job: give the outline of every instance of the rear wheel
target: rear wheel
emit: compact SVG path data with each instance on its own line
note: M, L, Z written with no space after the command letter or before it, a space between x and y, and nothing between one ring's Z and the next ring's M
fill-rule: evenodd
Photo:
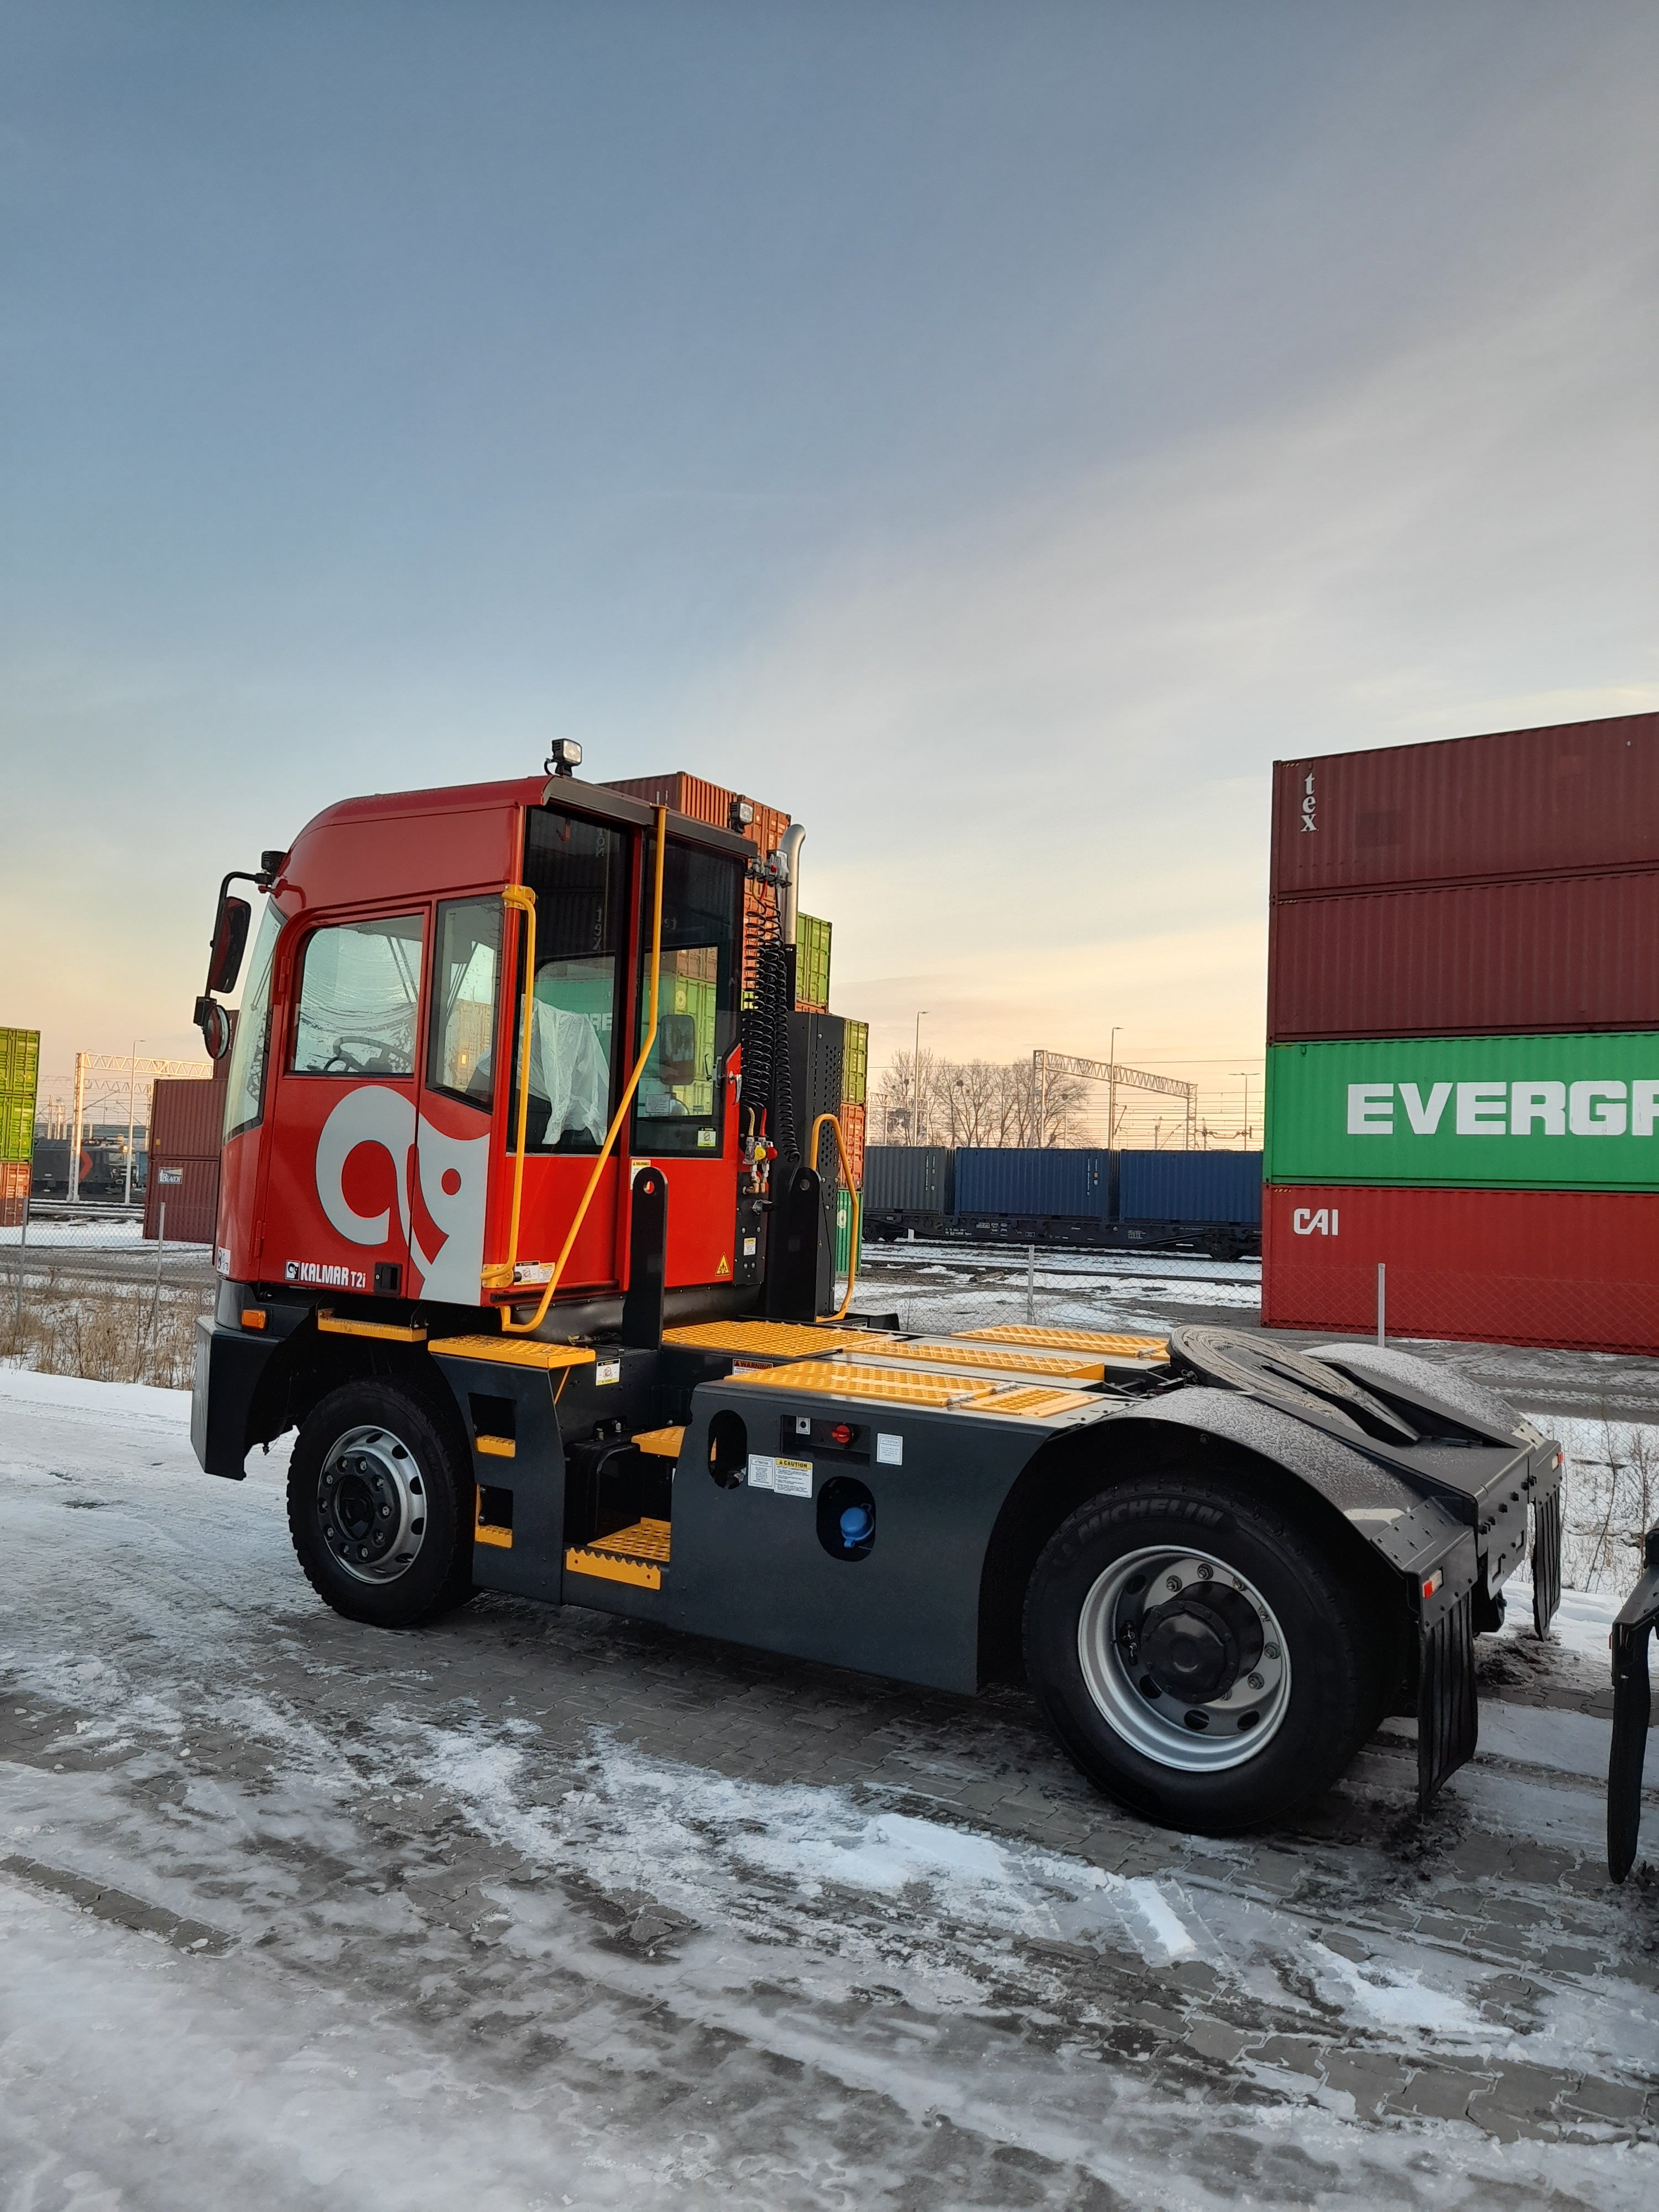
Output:
M1370 1599L1302 1517L1221 1477L1170 1476L1115 1491L1090 1501L1063 1522L1040 1557L1026 1595L1024 1636L1028 1674L1052 1725L1081 1771L1126 1805L1165 1826L1224 1833L1285 1816L1332 1784L1375 1725L1381 1706L1380 1639Z
M301 1425L290 1462L288 1492L289 1521L296 1553L308 1581L330 1606L349 1618L391 1627L418 1626L464 1602L471 1591L472 1486L470 1473L437 1415L414 1395L383 1380L368 1380L344 1384L320 1401Z

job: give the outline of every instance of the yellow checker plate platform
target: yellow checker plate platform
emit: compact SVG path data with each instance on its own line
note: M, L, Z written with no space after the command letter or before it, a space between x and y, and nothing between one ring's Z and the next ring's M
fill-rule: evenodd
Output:
M1011 1324L1004 1324L983 1329L961 1332L960 1341L992 1343L1146 1361L1152 1364L1168 1358L1169 1341L1164 1338Z
M748 1357L769 1357L794 1359L890 1341L883 1333L863 1330L840 1330L797 1323L738 1321L679 1326L664 1330L663 1342L680 1347Z
M978 1413L988 1413L1042 1419L1102 1404L1099 1397L1037 1384L1002 1383L836 1360L804 1361L788 1366L749 1373L741 1379L745 1387L789 1389L840 1397Z
M1106 1373L1103 1360L1025 1349L957 1341L882 1341L873 1352L884 1363L913 1363L925 1366L962 1366L1000 1372L1010 1371L1079 1382L1100 1382Z
M594 1363L596 1354L592 1347L508 1336L469 1335L431 1340L428 1349L438 1357L458 1357L485 1363L547 1370L568 1368Z
M685 1431L684 1426L662 1428L649 1431L636 1433L630 1440L638 1449L647 1455L678 1460L683 1443Z

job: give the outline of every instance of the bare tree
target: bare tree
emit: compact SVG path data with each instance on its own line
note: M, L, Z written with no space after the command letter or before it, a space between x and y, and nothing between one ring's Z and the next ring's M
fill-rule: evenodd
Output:
M874 1102L884 1144L935 1143L956 1146L997 1148L1075 1146L1082 1141L1088 1087L1079 1078L1050 1076L1044 1096L1039 1096L1029 1060L1004 1064L977 1060L962 1063L938 1060L925 1050L920 1054L898 1053L878 1081Z

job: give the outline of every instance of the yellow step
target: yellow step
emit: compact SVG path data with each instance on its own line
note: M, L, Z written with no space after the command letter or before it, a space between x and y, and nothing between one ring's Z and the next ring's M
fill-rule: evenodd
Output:
M647 1518L582 1547L568 1548L564 1559L567 1571L653 1589L660 1589L662 1571L670 1562L671 1523L660 1520Z

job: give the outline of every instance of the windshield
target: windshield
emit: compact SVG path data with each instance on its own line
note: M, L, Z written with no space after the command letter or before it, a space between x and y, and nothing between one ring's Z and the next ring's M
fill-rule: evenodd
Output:
M270 981L275 947L283 919L274 902L267 902L248 968L241 1007L236 1018L227 1086L225 1139L258 1122L261 1116L267 1059Z

